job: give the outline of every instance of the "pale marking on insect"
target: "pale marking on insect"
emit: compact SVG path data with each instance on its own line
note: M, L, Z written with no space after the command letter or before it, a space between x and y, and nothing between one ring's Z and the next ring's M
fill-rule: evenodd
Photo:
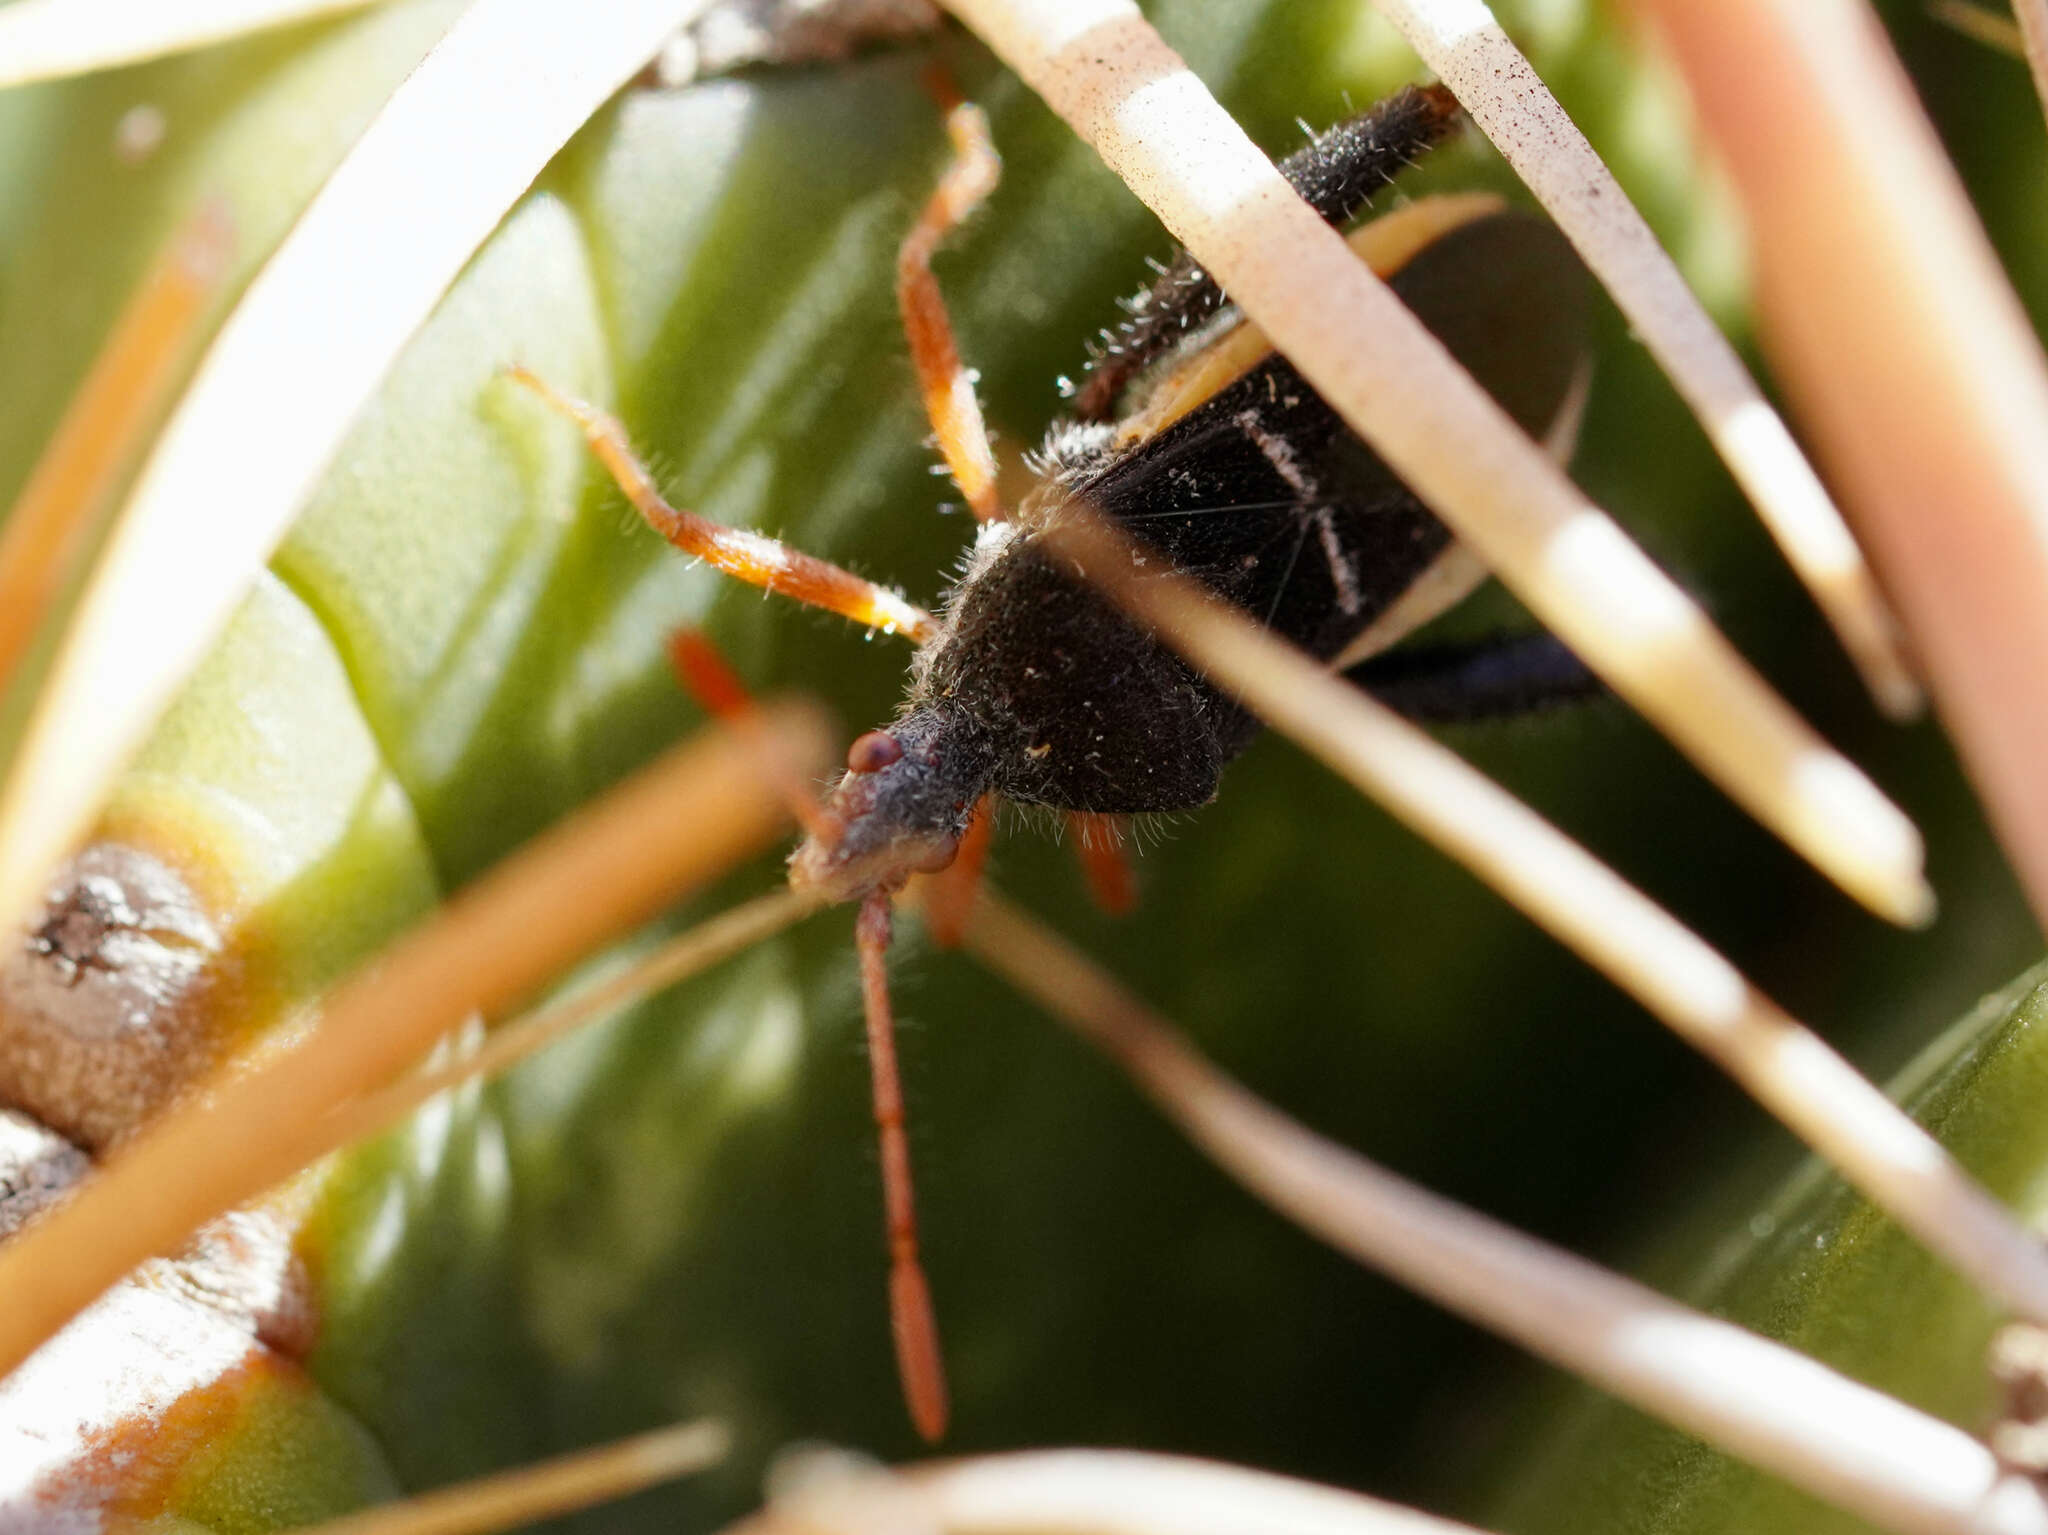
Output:
M1320 502L1319 490L1303 470L1291 445L1262 426L1256 412L1247 410L1235 417L1236 424L1251 439L1286 484L1302 499L1304 512L1313 522L1335 585L1339 608L1347 615L1356 615L1363 605L1355 573L1340 544L1330 506Z

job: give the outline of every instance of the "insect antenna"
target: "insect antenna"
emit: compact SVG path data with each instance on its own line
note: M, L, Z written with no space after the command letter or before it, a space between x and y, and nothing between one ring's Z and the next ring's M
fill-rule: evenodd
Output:
M843 824L820 803L764 728L760 711L750 692L718 648L699 630L682 627L671 634L667 647L671 665L684 689L715 719L741 736L768 773L772 789L783 799L797 823L810 835L832 842L844 833Z
M856 929L875 1118L878 1134L891 1265L889 1288L892 1331L900 1380L913 1423L926 1441L937 1442L945 1433L950 1409L942 1353L929 1285L920 1259L912 1173L901 1086L895 1054L893 1009L887 981L887 953L893 930L893 898L884 891L863 898Z
M913 1424L928 1442L943 1438L949 1414L947 1383L929 1283L920 1259L906 1115L895 1049L893 1007L888 984L887 956L893 935L893 895L880 889L862 899L855 930L871 1080L873 1115L877 1129L890 1264L890 1316L900 1383ZM699 631L684 628L672 636L668 653L681 682L702 706L756 750L776 789L811 836L831 842L844 833L844 826L818 803L761 726L758 710L743 682L714 644ZM956 907L957 925L964 925L974 893L972 882L965 886L965 903ZM976 818L985 828L989 820L985 804Z

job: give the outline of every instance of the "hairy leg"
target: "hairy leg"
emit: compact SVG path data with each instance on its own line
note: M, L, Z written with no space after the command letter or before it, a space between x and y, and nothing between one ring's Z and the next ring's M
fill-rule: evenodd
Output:
M999 182L1000 163L992 144L985 115L973 103L950 102L946 125L954 154L922 213L898 249L896 285L899 308L926 410L948 469L978 521L1000 521L1004 514L996 486L997 468L969 372L961 360L944 300L929 264L943 238L971 214Z
M559 391L527 369L514 366L507 373L578 425L591 449L644 519L674 547L737 579L922 644L939 631L935 618L894 591L751 530L733 528L671 506L660 494L648 472L633 453L621 423L591 404Z

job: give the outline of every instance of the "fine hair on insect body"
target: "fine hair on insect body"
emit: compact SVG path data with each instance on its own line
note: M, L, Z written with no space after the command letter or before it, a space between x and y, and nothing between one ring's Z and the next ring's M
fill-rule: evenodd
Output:
M1107 344L1035 463L1039 483L1012 511L999 499L996 462L929 263L941 240L995 188L998 163L978 108L956 101L947 116L954 157L899 251L896 288L908 343L941 455L978 522L977 538L939 612L763 536L711 523L664 501L612 419L520 367L512 374L574 420L634 505L669 542L729 575L914 641L910 694L898 719L853 741L845 772L821 805L799 805L809 835L791 859L791 884L818 899L860 903L856 933L882 1155L897 1362L914 1423L928 1440L943 1435L949 1411L935 1314L920 1260L885 968L895 895L915 876L938 877L926 902L942 936L971 900L993 801L1050 809L1072 818L1094 888L1112 905L1125 898L1111 847L1118 818L1190 811L1214 798L1222 769L1258 732L1255 717L1099 594L1045 538L1083 507L1417 720L1480 720L1584 696L1598 689L1577 659L1546 634L1393 654L1389 648L1472 591L1485 572L1185 255L1164 268ZM1430 198L1360 227L1352 243L1528 431L1568 455L1585 393L1584 273L1550 225L1482 196ZM1447 90L1412 88L1314 138L1281 168L1326 221L1342 226L1462 119ZM685 636L675 657L692 690L721 718L745 720L745 698L714 655Z
M350 967L390 935L337 929L335 899L419 929L344 978L295 976L265 1011L288 1022L207 1091L183 1093L240 1016L193 1008L191 1047L157 1051L173 1094L91 1094L96 1127L37 1107L40 1145L88 1146L10 1242L6 1367L48 1343L85 1351L58 1413L100 1470L101 1423L181 1458L125 1387L144 1353L80 1308L122 1273L304 1169L317 1330L259 1319L257 1339L393 1451L397 1487L432 1487L524 1442L715 1417L735 1472L705 1503L728 1505L762 1457L799 1439L911 1453L949 1409L970 1479L982 1450L1051 1443L1149 1445L1389 1492L1512 1529L1551 1526L1466 1501L1499 1459L1501 1413L1472 1414L1464 1319L1665 1420L1696 1468L1707 1445L1887 1528L1971 1528L1984 1488L2033 1461L1897 1406L1871 1433L1856 1381L1895 1390L1881 1351L1897 1337L1977 1378L1981 1349L1906 1284L1848 1298L1880 1317L1877 1376L1788 1321L1784 1307L1672 1308L1567 1254L1613 1251L1645 1194L1696 1205L1713 1176L1697 1115L1675 1103L1640 1006L1724 1068L1892 1221L1961 1300L2048 1319L2048 1260L1966 1126L1922 1112L1940 1146L1790 1013L1852 1055L1869 1010L1820 912L1732 810L1671 769L1668 745L1875 910L1982 949L1955 825L1875 734L1844 659L1895 720L1922 692L1954 701L1917 610L1920 568L1889 554L1842 482L1887 590L1824 524L1786 532L1819 486L1752 382L1746 403L1711 348L1687 371L1686 330L1733 356L1749 312L1699 228L1722 228L1701 188L1707 138L1642 153L1642 92L1586 76L1554 10L948 1L976 37L658 89L595 82L538 142L539 94L502 88L440 175L446 204L495 177L474 261L381 387L293 323L268 279L125 351L137 292L64 419L134 408L147 363L178 372L221 309L225 341L301 337L268 371L225 344L197 373L143 479L136 519L214 557L183 563L123 528L84 619L48 636L134 664L41 690L64 729L28 742L0 886L39 872L73 815L87 813L127 724L231 592L214 568L257 572L223 651L263 658L224 699L210 660L93 835L162 852L201 921L88 859L20 929L16 968L85 1023L151 946L201 978L291 959L297 900ZM1596 366L1511 414L1470 346L1437 344L1503 278L1525 350L1576 359L1577 270L1542 276L1542 228L1405 181L1349 243L1270 163L1390 84L1415 58L1368 59L1360 29L1406 32L1478 130L1429 155L1433 187L1515 173L1614 301L1591 307ZM276 862L276 899L241 874L234 842L187 834L188 786L247 787L196 757L265 710L309 722L291 809L370 801L322 771L359 762L395 815ZM729 528L624 506L566 424L499 378L508 361L618 412L653 480ZM1341 450L1240 315L1442 518L1367 556L1369 467ZM991 114L1004 185L963 112L950 206L920 218L942 119L917 88L942 57ZM630 532L637 516L863 613L870 643ZM401 346L347 262L311 285L326 193L278 253L320 312ZM1105 1489L1152 1528L1287 1522L1213 1488L1179 1502L1131 1463ZM124 74L100 98L159 96L173 204L212 159L174 70ZM550 76L632 7L533 0ZM347 408L363 421L265 576L249 506L276 530ZM72 1509L115 1507L114 1484L9 1400ZM1410 721L1511 713L1590 689L1583 657L1621 708L1432 737ZM1862 238L1809 274L1802 313L1863 290L1863 256L1916 249L1913 238ZM1771 601L1787 572L1721 562L1761 532L1728 512L1746 490L1815 603ZM1888 376L1859 341L1887 335L1911 301L1855 315L1831 350L1918 402L1923 378ZM1779 1248L1803 1283L1814 1263L1872 1265L1861 1242L1810 1241L1777 1216ZM1091 367L1083 339L1130 290L1142 251L1172 258ZM9 299L91 295L38 217L22 244L60 253ZM1561 1441L1596 1483L1638 1460L1626 1432ZM1910 836L1857 844L1898 792L1938 850L1928 879ZM781 1504L761 1529L852 1527L861 1501ZM875 1301L886 1271L909 1415L890 1400ZM86 455L94 495L114 495L144 437ZM687 731L660 794L608 786ZM1969 524L1969 472L1954 461L1922 504ZM1472 641L1521 602L1559 641ZM1738 124L1832 97L1734 91ZM1643 206L1634 290L1604 241ZM952 465L934 462L910 385L914 355ZM421 272L424 230L357 211ZM1686 574L1718 612L1708 620L1631 540ZM1986 671L2027 628L2009 614L1984 630ZM636 457L595 413L585 416L631 485ZM179 1411L241 1391L242 1371L185 1393ZM874 1192L884 1186L891 1263L873 1263ZM104 767L62 749L101 716ZM900 343L885 289L905 226ZM1823 223L1852 224L1865 203L1814 194Z

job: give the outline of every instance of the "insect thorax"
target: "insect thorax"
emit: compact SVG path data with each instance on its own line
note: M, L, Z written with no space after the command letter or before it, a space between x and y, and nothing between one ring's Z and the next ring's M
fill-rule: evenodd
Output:
M868 865L887 883L959 837L974 803L990 790L1021 803L1100 813L1172 812L1201 806L1214 796L1222 769L1256 734L1256 721L1044 550L1043 531L1069 507L1085 502L1175 571L1194 578L1312 655L1334 662L1450 550L1450 534L1280 356L1256 346L1199 384L1134 434L1130 423L1058 428L1047 446L1043 484L1013 522L985 527L963 577L947 600L943 631L920 653L904 714L888 733L903 745L903 761L843 781L834 805L850 822L846 864ZM1450 230L1392 277L1397 292L1477 374L1524 429L1542 435L1572 392L1583 345L1575 298L1582 282L1570 250L1547 224L1499 213ZM853 889L853 879L834 874L820 888ZM1564 295L1539 310L1531 295Z
M1066 809L1126 813L1193 809L1213 797L1222 766L1246 745L1257 727L1241 708L1042 551L1040 529L1076 500L1109 517L1180 573L1192 576L1312 653L1329 659L1407 587L1449 542L1443 527L1398 486L1282 358L1272 357L1152 440L1125 452L1100 446L1093 468L1078 466L1072 440L1061 446L1063 494L981 549L949 604L947 630L926 656L911 705L959 716L999 744L992 788L1014 800Z

